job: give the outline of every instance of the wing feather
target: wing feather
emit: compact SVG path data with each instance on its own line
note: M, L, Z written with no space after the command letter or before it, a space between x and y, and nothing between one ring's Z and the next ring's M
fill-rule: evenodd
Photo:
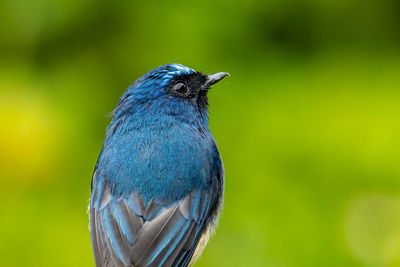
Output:
M119 266L123 267L136 266L187 266L191 258L199 240L209 221L210 213L213 202L217 201L217 193L212 185L209 189L195 190L181 200L168 203L152 200L146 206L139 194L133 193L126 197L114 198L108 188L103 188L99 191L105 195L97 198L100 203L91 205L91 219L92 239L96 265L98 267Z

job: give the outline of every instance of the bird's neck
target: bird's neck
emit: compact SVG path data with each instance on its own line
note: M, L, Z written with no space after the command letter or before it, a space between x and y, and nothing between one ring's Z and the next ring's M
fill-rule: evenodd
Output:
M202 120L190 118L182 116L176 116L176 114L154 114L148 113L144 114L142 112L133 114L128 113L124 114L120 114L114 117L107 130L107 135L116 133L116 131L120 132L124 132L128 133L132 131L137 131L162 132L171 128L179 129L180 128L190 128L194 130L198 131L202 133L209 133L210 131L208 125L208 119L207 117Z

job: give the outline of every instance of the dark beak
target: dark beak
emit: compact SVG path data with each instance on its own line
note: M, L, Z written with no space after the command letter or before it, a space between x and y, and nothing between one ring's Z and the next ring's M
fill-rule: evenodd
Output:
M205 84L206 86L210 86L218 82L224 78L224 77L229 76L230 76L230 74L226 72L220 72L216 73L207 75L207 79Z

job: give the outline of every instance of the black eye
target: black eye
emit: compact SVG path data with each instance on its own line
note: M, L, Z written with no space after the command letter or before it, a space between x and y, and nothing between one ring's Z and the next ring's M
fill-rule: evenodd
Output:
M176 93L184 95L188 93L189 90L188 90L187 86L183 83L180 82L180 83L175 84L173 88L173 89Z

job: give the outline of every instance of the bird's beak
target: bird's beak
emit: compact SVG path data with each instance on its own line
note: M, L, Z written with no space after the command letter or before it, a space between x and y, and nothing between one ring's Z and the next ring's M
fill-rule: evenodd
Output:
M206 86L210 86L218 82L224 78L224 77L229 76L230 76L230 74L226 72L220 72L216 73L207 75L207 79L205 84Z

